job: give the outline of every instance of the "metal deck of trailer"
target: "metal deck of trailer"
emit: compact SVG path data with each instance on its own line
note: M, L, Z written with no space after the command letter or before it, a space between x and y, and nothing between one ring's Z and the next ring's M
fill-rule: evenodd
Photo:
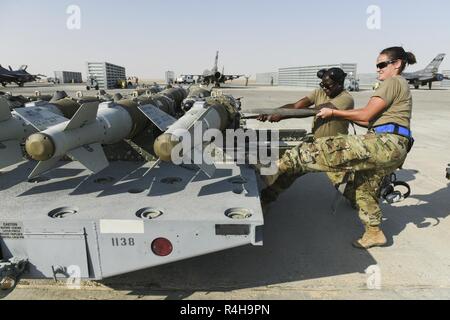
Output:
M93 176L77 162L65 162L57 169L34 181L28 181L27 177L36 163L30 161L2 171L0 175L0 230L1 260L5 261L13 257L28 260L23 278L58 278L71 276L71 270L77 270L79 278L96 280L223 250L248 244L262 245L262 228L264 221L259 196L258 183L254 170L246 166L228 165L219 165L215 177L210 179L200 171L161 163L129 162L112 162L108 168ZM161 237L169 239L173 246L173 252L165 257L155 255L151 248L153 240Z

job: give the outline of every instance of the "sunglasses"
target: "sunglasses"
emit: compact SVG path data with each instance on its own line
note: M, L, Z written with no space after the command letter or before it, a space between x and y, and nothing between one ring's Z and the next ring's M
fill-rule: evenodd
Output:
M396 60L391 60L379 63L376 65L377 69L381 69L380 70L385 68L389 65L394 63L398 61L398 59Z

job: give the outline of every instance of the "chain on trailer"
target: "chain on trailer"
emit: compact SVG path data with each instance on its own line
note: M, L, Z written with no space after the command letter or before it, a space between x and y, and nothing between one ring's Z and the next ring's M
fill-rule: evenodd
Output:
M20 278L26 269L28 263L28 259L22 258L13 257L7 261L0 261L0 290L9 290L14 289Z

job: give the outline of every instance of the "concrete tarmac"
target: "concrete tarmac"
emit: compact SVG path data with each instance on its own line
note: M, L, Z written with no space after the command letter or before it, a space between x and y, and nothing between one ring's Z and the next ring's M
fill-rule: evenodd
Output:
M84 282L80 290L69 290L63 282L22 280L14 292L0 292L4 299L148 299L152 300L171 299L285 299L290 300L313 299L450 299L450 202L450 181L445 179L445 170L450 160L450 90L414 90L414 118L412 126L416 144L399 176L411 184L412 197L403 202L392 206L383 204L384 229L389 241L388 246L364 251L352 248L351 242L362 234L363 230L356 212L343 200L336 214L332 214L332 205L336 192L323 174L311 174L302 178L275 203L270 206L265 223L263 247L247 246L124 275L99 282ZM243 98L243 109L276 107L299 100L309 91L303 89L280 87L237 87L223 88L224 92ZM265 124L249 121L249 127L311 129L311 119L286 121L278 124ZM353 93L358 108L364 106L370 98L371 91ZM3 90L18 93L33 93L36 87L14 88ZM40 88L43 94L61 90L61 87ZM70 96L81 88L63 87ZM358 133L364 133L364 129L357 128Z

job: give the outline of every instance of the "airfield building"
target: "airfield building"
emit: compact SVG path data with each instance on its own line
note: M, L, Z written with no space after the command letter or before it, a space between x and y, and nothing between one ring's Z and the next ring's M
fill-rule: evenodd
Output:
M124 67L119 66L106 62L87 62L87 71L88 79L95 79L100 89L110 89L117 88L120 81L126 81L126 71Z
M82 83L82 76L81 72L61 71L56 71L54 72L55 80L59 83L65 83L63 84L72 83Z
M172 84L174 83L176 79L175 76L175 72L173 71L166 71L165 74L165 78L166 84Z
M327 68L338 67L343 69L347 74L355 76L357 75L357 63L339 63L341 64L319 65L312 66L294 67L280 68L278 74L278 84L281 86L295 86L307 88L317 88L321 80L317 77L317 72L322 69Z
M267 72L265 73L260 73L256 74L256 84L261 85L271 85L273 81L273 85L278 85L278 72Z

